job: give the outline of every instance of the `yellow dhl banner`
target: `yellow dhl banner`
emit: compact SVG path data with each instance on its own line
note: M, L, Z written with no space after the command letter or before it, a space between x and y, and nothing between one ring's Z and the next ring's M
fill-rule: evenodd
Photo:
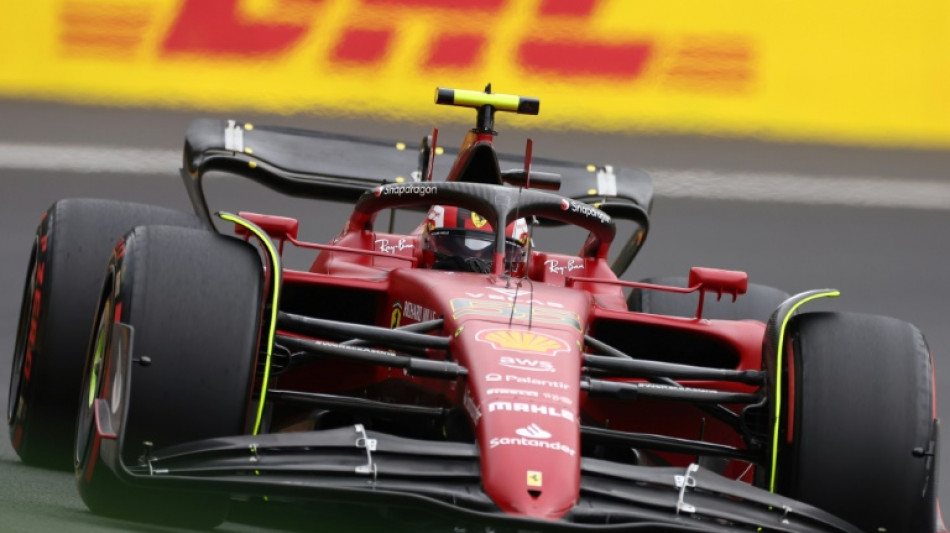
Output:
M537 97L542 101L540 117L505 117L503 126L718 134L861 144L950 147L950 4L933 0L839 0L832 2L763 2L759 0L641 2L624 0L34 0L8 3L0 20L0 96L51 99L106 104L187 107L212 111L258 111L414 118L426 122L470 120L470 111L439 109L431 103L435 85L478 90L491 81L495 91Z

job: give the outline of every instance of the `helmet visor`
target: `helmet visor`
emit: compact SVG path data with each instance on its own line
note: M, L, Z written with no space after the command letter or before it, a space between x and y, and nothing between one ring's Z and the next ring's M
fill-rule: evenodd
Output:
M457 229L432 229L427 236L427 247L438 256L451 256L491 260L494 252L494 234L480 231ZM521 244L511 238L506 238L505 255L506 264L517 263L523 263L525 259L525 251Z

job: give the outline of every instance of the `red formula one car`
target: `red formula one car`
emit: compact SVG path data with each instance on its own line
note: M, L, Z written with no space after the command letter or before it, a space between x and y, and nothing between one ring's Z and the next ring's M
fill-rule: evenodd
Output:
M7 414L14 448L30 464L74 467L82 500L97 514L209 527L223 521L231 500L263 497L329 509L361 506L407 528L464 531L850 531L931 532L940 529L935 492L937 435L931 355L919 330L896 319L843 313L799 312L812 300L838 295L831 289L793 295L749 282L743 272L694 267L687 277L632 282L619 279L645 240L652 197L652 182L643 171L533 159L530 140L523 158L498 155L493 146L495 112L538 113L538 100L486 92L437 89L436 103L473 107L478 119L449 166L438 157L437 131L423 139L419 154L387 142L217 120L198 120L187 133L182 174L197 215L99 199L56 202L40 223L26 281ZM305 198L356 202L342 232L327 245L300 241L297 220L273 215L216 213L240 238L217 233L205 199L201 178L209 171L228 171L288 194ZM539 225L581 227L589 235L568 254L535 249L531 231ZM420 227L401 234L376 222L380 212L417 210ZM314 252L309 270L285 270L281 256L286 245ZM630 221L635 231L608 260L618 220Z

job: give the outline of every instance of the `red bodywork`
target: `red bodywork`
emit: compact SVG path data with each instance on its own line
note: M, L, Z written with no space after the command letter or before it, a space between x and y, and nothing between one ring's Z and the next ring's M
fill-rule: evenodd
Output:
M491 274L427 270L419 234L389 234L366 229L367 216L355 212L343 232L328 245L296 241L296 220L243 213L281 243L320 250L308 272L284 271L283 298L292 312L392 328L443 317L442 335L451 337L451 351L428 350L426 356L436 360L449 358L468 369L468 379L451 381L408 376L404 370L329 360L273 378L273 387L329 393L356 394L399 403L433 406L463 406L479 446L483 489L502 510L510 514L551 520L561 517L577 503L580 488L581 420L588 426L701 440L742 448L744 444L735 431L690 404L642 400L635 402L590 398L580 388L586 333L636 357L660 361L705 364L694 357L709 354L708 366L760 371L764 324L756 321L724 321L654 315L628 311L623 285L608 266L604 252L574 256L531 250L526 279L504 277L497 260ZM706 289L737 293L744 292L745 274L698 269L690 284L706 282ZM447 180L457 182L474 151L491 146L491 134L469 133ZM719 382L682 382L685 386L752 393L758 386ZM754 476L750 463L732 460L721 470L726 476L749 481ZM697 461L696 455L657 453L649 460L684 466ZM296 420L290 415L283 423L291 428ZM281 431L281 420L275 420L275 431ZM679 342L666 342L673 334Z

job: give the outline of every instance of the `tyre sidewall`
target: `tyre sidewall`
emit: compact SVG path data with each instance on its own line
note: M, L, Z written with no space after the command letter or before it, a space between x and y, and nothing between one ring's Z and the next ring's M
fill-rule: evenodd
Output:
M844 313L810 313L795 317L789 325L794 390L794 426L791 443L786 445L779 472L785 472L780 481L782 492L827 510L867 530L908 531L933 531L935 518L934 477L936 473L935 457L915 456L914 449L927 450L934 438L933 372L929 350L918 329L907 323L885 317Z

